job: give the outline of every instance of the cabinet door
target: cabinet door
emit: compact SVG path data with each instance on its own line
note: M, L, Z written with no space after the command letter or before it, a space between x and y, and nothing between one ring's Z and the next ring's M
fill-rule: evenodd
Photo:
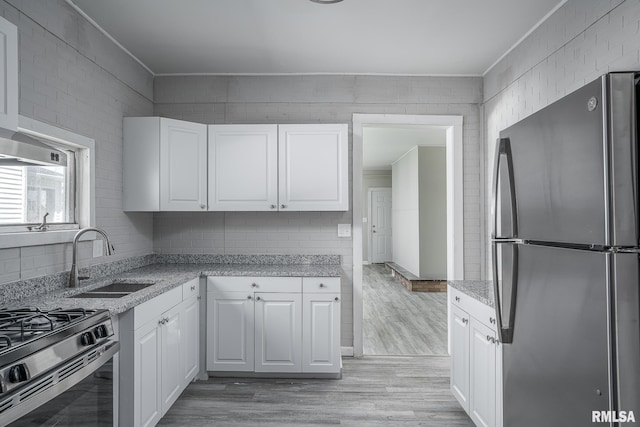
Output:
M278 167L277 162L277 125L209 125L208 130L208 190L209 210L236 211L262 211L277 210Z
M458 307L452 304L450 314L451 344L451 391L464 409L469 412L469 328L469 315Z
M470 385L469 414L477 426L491 427L495 426L496 420L495 412L496 408L496 353L495 332L472 317L470 321Z
M198 372L199 368L199 301L196 296L184 301L182 312L181 340L182 362L183 369L182 378L183 387L186 387Z
M207 132L206 125L170 119L161 118L160 135L160 209L164 211L198 211L206 209L207 197Z
M302 319L301 308L301 293L255 293L255 349L256 353L255 366L255 372L301 372L301 349L302 345L301 324Z
M208 371L254 371L254 309L253 294L246 292L214 292L207 294L207 323L206 327L207 339L207 357L206 367Z
M161 383L159 374L161 365L160 328L157 321L153 320L138 328L134 333L134 426L155 426L162 416L162 403L159 391Z
M3 18L0 18L0 127L6 129L17 131L18 127L18 35L16 26Z
M308 211L345 211L349 209L348 168L348 126L344 124L315 124L311 125L279 125L278 151L279 159L279 210Z
M302 372L340 372L340 300L338 294L326 293L328 294L303 294L303 350Z
M183 380L181 358L181 306L179 305L163 314L163 323L160 328L161 332L161 391L163 415L178 398L182 390Z

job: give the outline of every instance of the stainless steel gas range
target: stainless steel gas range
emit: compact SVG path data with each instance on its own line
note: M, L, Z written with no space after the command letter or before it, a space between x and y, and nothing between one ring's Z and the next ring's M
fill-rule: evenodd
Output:
M0 309L0 426L55 425L113 425L113 386L112 359L119 349L119 343L114 340L114 331L109 312L105 310L66 309L42 310L35 308Z

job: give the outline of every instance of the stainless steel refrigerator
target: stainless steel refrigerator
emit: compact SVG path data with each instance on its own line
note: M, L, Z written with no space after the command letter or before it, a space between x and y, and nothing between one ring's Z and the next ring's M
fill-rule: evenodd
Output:
M622 411L633 411L636 421L640 422L640 224L640 195L638 133L638 112L640 108L640 73L609 73L501 132L497 145L494 169L492 251L498 327L503 357L503 419L505 427L532 426L592 426L593 411L618 411L609 415L613 421L625 415Z

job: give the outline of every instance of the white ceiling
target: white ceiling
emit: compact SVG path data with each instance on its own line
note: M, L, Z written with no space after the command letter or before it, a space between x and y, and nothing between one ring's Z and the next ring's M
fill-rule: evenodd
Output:
M403 155L416 146L446 146L446 127L413 125L409 126L394 126L387 125L383 126L369 126L363 127L363 170L391 170L391 164L397 160Z
M292 73L438 75L481 75L551 11L564 1L550 0L348 0L335 4L318 4L304 0L66 0L73 3L151 70L155 74L283 74Z

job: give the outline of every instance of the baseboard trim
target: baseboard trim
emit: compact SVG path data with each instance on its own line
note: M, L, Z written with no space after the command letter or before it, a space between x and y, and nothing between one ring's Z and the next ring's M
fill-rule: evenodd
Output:
M343 346L342 348L341 346L341 355L344 357L353 357L354 355L354 349L351 345L351 347L347 346Z

